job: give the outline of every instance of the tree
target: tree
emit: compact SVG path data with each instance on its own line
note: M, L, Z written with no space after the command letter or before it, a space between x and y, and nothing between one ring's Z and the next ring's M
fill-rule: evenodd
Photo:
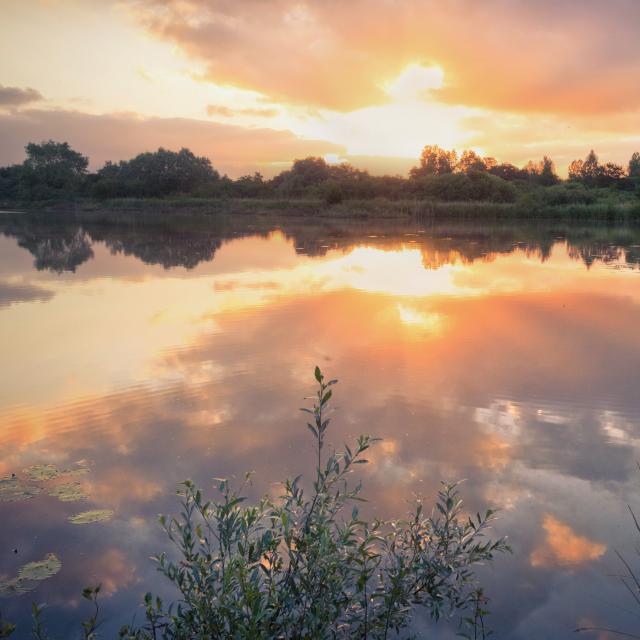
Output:
M568 174L569 180L576 181L582 181L582 176L584 161L580 159L578 159L571 162L568 169Z
M410 174L411 178L416 178L429 175L440 175L452 173L457 163L457 155L455 151L449 151L442 149L436 145L426 145L423 150L420 157L420 165L411 169Z
M489 167L488 172L507 181L511 181L519 179L523 179L527 177L526 172L512 164L508 163L501 163L494 166Z
M266 194L267 188L267 183L260 172L256 172L252 175L247 175L237 178L233 183L233 194L238 197L258 197Z
M483 157L482 160L485 166L485 170L489 171L494 168L498 166L498 164L497 160L493 157Z
M550 186L559 182L559 178L556 173L555 164L548 156L544 156L541 161L529 161L522 170L524 177L537 183L544 186Z
M331 168L323 158L311 156L303 159L296 159L290 169L282 172L272 179L271 184L278 191L288 195L300 195L305 188L319 185L331 178Z
M569 179L583 182L586 186L595 186L600 172L600 168L597 156L593 149L592 149L584 160L573 160L569 167Z
M331 177L330 167L324 159L320 157L307 157L309 158L295 160L291 170L291 174L296 177L303 186L307 186L316 185L327 180Z
M607 187L615 185L626 178L624 169L622 166L614 163L606 163L598 167L598 171L596 181L597 186Z
M182 148L178 153L161 147L157 151L141 153L129 161L122 161L117 164L107 162L103 168L98 171L98 180L93 190L102 197L125 196L129 195L136 196L158 197L180 193L189 193L220 179L219 173L213 168L208 158L195 156L188 148Z
M631 157L628 164L628 177L636 179L640 179L640 152L634 152Z
M24 169L22 165L12 165L5 167L0 167L0 201L5 200L10 200L19 199L21 192L21 188L24 175Z
M592 148L587 156L582 166L582 179L588 186L594 185L598 176L599 168L598 157Z
M89 159L71 148L67 142L61 143L50 140L39 143L29 143L25 148L27 157L23 164L23 178L30 196L35 199L74 193L81 185L86 173Z
M485 171L487 167L483 159L473 150L464 150L460 159L455 168L458 172L467 174L473 171Z
M539 183L544 186L550 186L559 182L559 178L556 172L555 165L553 161L548 156L544 156L542 162L539 174Z

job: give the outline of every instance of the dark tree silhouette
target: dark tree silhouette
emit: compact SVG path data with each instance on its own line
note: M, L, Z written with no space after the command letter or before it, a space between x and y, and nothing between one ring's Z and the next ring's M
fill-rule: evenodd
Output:
M208 158L195 156L190 150L184 148L177 152L160 148L156 151L143 153L128 161L122 161L117 164L107 162L103 168L98 171L97 179L93 187L94 194L100 197L127 196L162 196L179 193L189 193L209 183L217 181L220 177Z

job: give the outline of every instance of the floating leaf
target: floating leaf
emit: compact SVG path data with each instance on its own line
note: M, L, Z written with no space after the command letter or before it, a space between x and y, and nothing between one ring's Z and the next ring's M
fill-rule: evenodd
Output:
M74 524L85 524L110 520L114 512L111 510L90 510L69 517L68 521Z
M85 474L89 472L88 462L85 460L79 460L69 467L61 469L52 464L36 464L24 469L24 472L30 480L37 481L48 481L63 476L69 475L73 476Z
M48 578L58 573L62 567L62 563L54 554L49 553L44 560L27 563L19 569L18 574L19 579L31 581L40 581Z
M30 480L37 481L45 481L57 478L60 474L59 468L52 464L36 464L23 470L26 475Z
M52 496L57 497L60 501L67 502L82 500L88 497L84 491L80 483L76 482L71 482L58 485L48 490L48 494Z
M89 467L89 463L85 460L81 460L74 462L72 467L68 467L64 469L60 472L60 475L69 475L74 476L86 474L90 471Z
M7 477L3 478L0 478L0 502L15 502L31 498L38 494L42 491L40 487L25 484L15 477Z
M53 554L48 554L44 560L31 562L26 564L19 569L17 577L6 580L0 580L0 598L5 597L10 597L23 594L32 591L37 587L39 582L49 578L59 572L62 566L61 561Z

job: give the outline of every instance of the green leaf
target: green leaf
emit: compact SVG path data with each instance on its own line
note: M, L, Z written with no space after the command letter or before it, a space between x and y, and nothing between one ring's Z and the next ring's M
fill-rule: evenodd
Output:
M113 515L114 511L105 509L103 510L91 510L83 512L70 516L69 515L68 521L73 524L88 524L110 520Z

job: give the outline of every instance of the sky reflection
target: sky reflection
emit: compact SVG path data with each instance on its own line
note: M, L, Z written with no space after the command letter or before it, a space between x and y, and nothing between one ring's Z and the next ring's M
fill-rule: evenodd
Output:
M0 477L41 462L66 467L79 460L89 461L90 473L76 478L90 497L80 503L65 503L45 494L18 503L0 503L3 523L0 574L14 575L20 565L54 551L64 564L60 574L41 584L34 597L50 603L49 618L61 630L77 612L80 588L93 580L105 584L105 614L114 627L129 619L145 589L165 590L147 556L165 546L155 514L175 511L174 486L187 476L209 488L212 477L256 471L255 495L274 490L274 482L311 466L312 448L296 410L311 389L314 364L340 378L331 440L336 446L364 431L385 438L363 471L370 514L402 515L413 491L431 501L440 480L468 479L463 490L470 510L492 504L503 509L498 531L508 534L515 552L486 571L494 627L501 638L562 638L585 622L631 628L633 618L611 602L631 607L613 574L621 570L612 549L632 555L634 539L626 504L638 506L639 403L635 378L640 362L640 287L633 257L634 232L602 229L548 229L542 239L517 226L481 237L468 228L387 230L362 226L329 230L324 236L293 223L186 235L168 251L162 230L117 228L49 228L10 220L0 238L0 283L18 294L0 308L1 368L7 374L0 395ZM67 516L87 509L113 509L112 521L82 526L69 525ZM23 622L33 594L0 601L4 617ZM72 265L79 237L89 258ZM454 637L454 627L438 626L436 638ZM38 298L23 295L30 288L48 292Z

